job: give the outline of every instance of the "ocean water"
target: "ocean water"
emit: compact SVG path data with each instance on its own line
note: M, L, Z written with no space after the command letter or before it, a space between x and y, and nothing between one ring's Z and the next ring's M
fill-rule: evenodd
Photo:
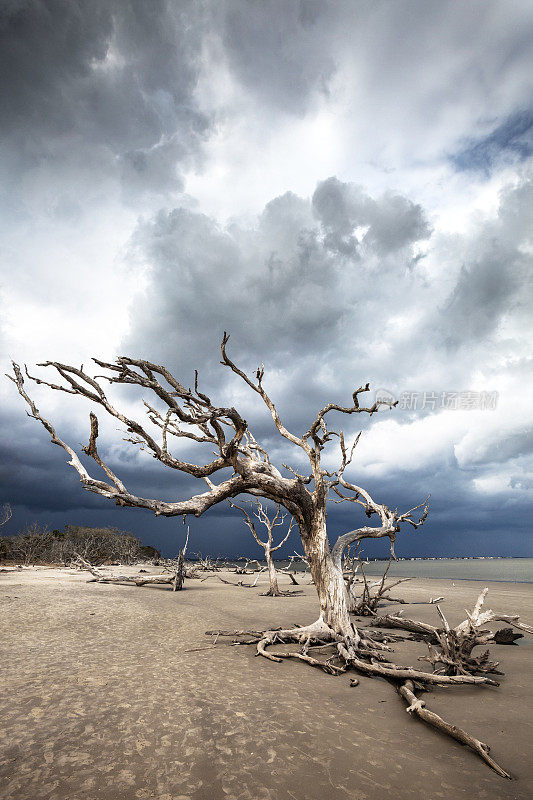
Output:
M533 583L533 558L495 558L491 559L436 559L404 560L392 563L387 575L401 577L418 577L477 580L482 581L501 581ZM367 575L381 575L386 565L385 561L370 561L368 565L364 563L364 568ZM286 566L288 562L279 561L279 566ZM296 568L300 572L300 565Z

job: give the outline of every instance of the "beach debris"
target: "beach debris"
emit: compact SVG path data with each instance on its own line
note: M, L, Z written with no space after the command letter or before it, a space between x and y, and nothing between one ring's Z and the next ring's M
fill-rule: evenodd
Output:
M288 576L290 580L292 585L300 585L298 580L296 579L295 574L294 563L298 561L302 561L302 559L299 555L295 554L289 557L289 564L285 567L277 567L277 571L284 574ZM304 575L308 567L304 567Z
M87 582L109 583L141 586L153 584L165 584L169 585L174 589L175 582L177 583L178 568L171 572L160 574L152 575L144 573L131 575L121 574L109 574L103 571L102 568L96 567L84 559L79 556L72 563L80 568L90 572L93 577Z
M189 526L187 526L187 530L186 539L183 548L179 552L178 558L172 584L172 590L173 592L182 590L185 577L185 556L189 538Z
M188 577L185 561L185 557L189 536L189 526L184 546L180 551L177 560L173 562L166 561L165 572L161 574L151 575L144 569L140 569L138 574L131 575L121 574L109 574L103 571L101 567L97 567L77 553L71 563L71 567L79 568L89 571L93 577L89 582L124 584L134 584L138 587L153 584L169 584L173 591L179 591L183 588L184 578Z
M510 628L495 632L484 628L489 622L502 621L527 632L533 632L533 627L519 621L519 615L507 615L488 610L482 611L488 588L484 588L478 597L472 612L466 610L467 618L454 628L450 626L440 606L435 604L442 623L439 627L409 619L400 614L378 617L373 620L372 627L402 629L410 632L427 641L429 654L419 659L428 661L437 673L452 675L457 674L503 674L497 669L500 663L489 660L489 650L485 651L479 655L472 654L475 647L487 645L494 642L498 644L511 643L523 634L514 634Z
M263 569L260 563L257 559L250 559L243 556L236 559L237 562L243 561L245 565L241 566L238 564L234 567L232 571L236 574L244 574L242 575L252 574ZM256 564L256 567L252 569L249 569L250 564Z
M523 638L523 634L515 632L512 628L504 628L495 632L494 637L494 643L502 645L514 645L518 639Z
M353 554L348 550L343 559L343 574L349 598L350 611L357 616L375 616L379 605L383 601L393 602L401 604L407 603L404 599L392 597L388 594L393 587L412 579L410 578L401 578L386 585L386 579L393 559L391 555L381 578L371 583L368 579L364 567L364 563L357 552L362 542L358 541ZM361 595L357 596L356 591L357 573L360 569L363 583L363 590Z
M222 568L219 562L219 559L214 559L209 556L204 556L200 553L195 553L196 560L195 567L197 571L212 572L219 572Z
M426 723L463 744L469 747L499 775L504 778L511 779L511 775L498 765L489 755L490 750L489 746L460 728L443 720L440 716L426 708L426 703L416 697L413 681L407 681L397 687L399 693L408 704L406 710L409 714L413 714Z

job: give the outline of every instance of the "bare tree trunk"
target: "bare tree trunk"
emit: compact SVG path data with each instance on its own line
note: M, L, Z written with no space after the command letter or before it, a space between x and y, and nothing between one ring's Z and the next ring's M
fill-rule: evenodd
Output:
M186 540L183 548L179 552L174 578L172 584L172 590L173 592L182 590L185 577L185 557L189 536L189 527L187 527L187 531Z
M350 617L348 599L340 559L333 559L326 531L325 512L319 511L308 534L303 533L302 540L304 545L305 553L318 596L320 607L320 619L337 633L352 640L357 644L359 637Z
M185 569L184 571L184 550L180 550L179 554L175 573L174 578L172 584L172 592L181 591L183 587Z
M266 594L269 596L279 596L282 594L280 590L278 585L276 569L273 560L270 548L265 548L265 555L267 564L269 579L269 589Z

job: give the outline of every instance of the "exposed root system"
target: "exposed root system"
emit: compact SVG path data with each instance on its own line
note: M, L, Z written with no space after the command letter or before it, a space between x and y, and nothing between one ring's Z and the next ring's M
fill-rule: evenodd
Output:
M490 757L488 746L462 729L446 721L426 707L425 702L417 698L415 692L431 687L462 685L499 686L498 680L488 676L487 672L495 672L496 663L488 660L487 654L477 657L472 656L471 649L484 640L490 632L477 630L489 613L495 617L492 612L481 613L485 591L469 614L467 623L452 630L447 624L441 629L396 616L374 621L386 627L402 628L434 643L429 645L433 652L433 672L425 672L412 667L395 664L391 659L391 648L383 642L383 635L376 634L375 638L368 630L338 633L321 618L310 625L285 629L225 631L221 630L206 632L212 636L232 637L234 644L256 644L256 655L278 663L287 659L296 659L336 676L352 671L371 677L381 677L391 683L408 705L407 711L422 721L470 748L474 752L501 777L508 778L512 777ZM442 651L452 643L455 649L449 657ZM358 686L359 680L352 677L350 686ZM439 656L434 645L442 648ZM386 641L395 641L398 637L393 636ZM442 629L449 637L442 636ZM298 646L288 648L290 644Z

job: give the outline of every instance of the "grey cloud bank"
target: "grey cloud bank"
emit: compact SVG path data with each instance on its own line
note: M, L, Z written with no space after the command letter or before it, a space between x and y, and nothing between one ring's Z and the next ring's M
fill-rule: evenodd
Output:
M381 501L408 508L432 492L431 518L422 533L405 537L405 553L532 554L529 514L533 481L530 348L533 205L531 138L533 61L530 46L533 17L528 3L470 5L441 2L356 3L242 2L17 2L6 3L0 13L3 65L0 102L2 236L4 240L2 354L31 362L56 357L75 363L125 352L166 363L187 383L198 367L202 384L221 402L235 402L278 461L297 464L277 439L267 414L218 363L221 331L230 330L233 357L249 372L264 360L268 387L290 427L302 432L323 402L349 400L354 387L366 382L394 391L498 390L499 402L495 411L401 410L377 415L365 429L352 470ZM176 523L115 509L86 493L4 382L1 498L16 506L11 530L36 517L52 525L85 521L131 528L148 540L174 551ZM194 487L174 473L164 474L137 454L122 454L116 432L109 431L108 456L130 485L145 493L174 498ZM230 513L220 509L193 523L199 549L217 552L255 550ZM87 440L87 410L41 392L38 402L72 443ZM333 533L356 524L355 516L334 506L329 517Z

